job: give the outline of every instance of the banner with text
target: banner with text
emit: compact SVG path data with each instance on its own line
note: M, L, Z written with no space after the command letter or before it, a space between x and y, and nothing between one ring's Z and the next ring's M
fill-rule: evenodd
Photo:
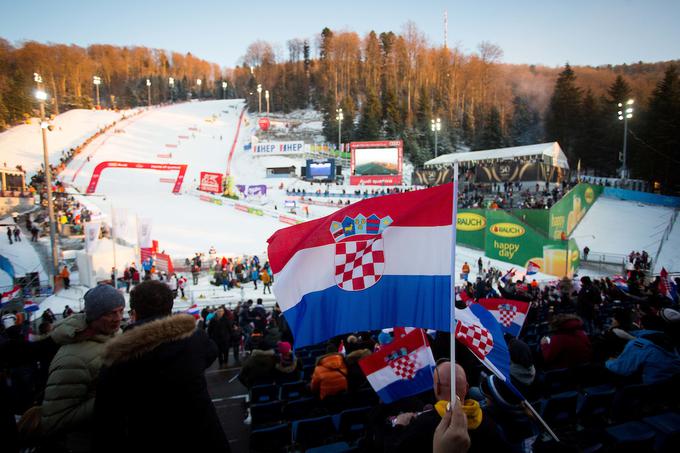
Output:
M199 190L212 193L221 193L222 189L222 179L223 175L219 173L205 172L200 172L200 181Z
M302 154L306 152L304 141L290 141L288 142L268 142L254 143L252 149L254 155L285 155Z

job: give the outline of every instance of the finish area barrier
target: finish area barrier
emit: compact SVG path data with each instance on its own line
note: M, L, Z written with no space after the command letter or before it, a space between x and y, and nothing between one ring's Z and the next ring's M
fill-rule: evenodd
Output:
M109 161L105 161L98 164L94 170L89 184L88 185L86 193L91 194L96 192L96 188L100 179L102 171L108 168L129 169L160 170L165 171L178 171L179 173L174 185L172 192L175 193L179 193L186 173L187 165L185 164L169 164L149 163L131 162Z

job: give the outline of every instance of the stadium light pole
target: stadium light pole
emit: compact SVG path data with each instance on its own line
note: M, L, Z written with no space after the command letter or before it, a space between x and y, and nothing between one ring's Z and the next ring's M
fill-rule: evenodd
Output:
M341 151L342 146L341 141L341 136L342 122L344 118L344 114L343 113L342 108L339 108L335 111L337 112L336 119L338 122L338 151Z
M270 98L270 94L269 90L265 90L266 107L267 117L269 116L270 108L270 104L269 102Z
M261 101L262 85L260 84L257 85L258 99L258 114L261 115L262 105Z
M101 78L97 76L93 76L93 82L96 88L96 93L97 107L99 110L100 106L100 99L99 86L101 83Z
M434 157L436 158L438 155L438 133L441 129L441 118L431 119L431 129L434 133L435 141L435 150Z
M627 127L628 119L633 118L633 108L634 100L630 98L625 104L621 103L617 103L620 110L618 112L618 119L624 122L623 148L621 160L622 160L621 175L621 179L624 180L628 177L628 173L626 165L627 159Z
M146 79L147 92L148 102L148 107L151 107L151 83L150 79Z
M173 77L169 77L168 81L170 94L171 102L175 103L174 102L174 84L175 82Z
M42 138L44 166L45 181L47 192L48 210L50 230L50 236L52 259L52 264L53 278L52 280L53 288L56 289L57 278L58 274L58 254L56 238L56 226L53 199L51 173L48 154L47 134L48 124L45 118L45 110L44 105L47 98L47 94L42 88L42 78L38 73L34 73L34 79L38 87L35 93L35 97L39 101L41 122L40 123Z
M202 81L199 77L197 80L196 78L196 84L198 88L197 89L198 98L200 101L201 97L201 91Z
M226 93L227 87L228 85L226 81L222 81L223 97L223 99L226 99Z

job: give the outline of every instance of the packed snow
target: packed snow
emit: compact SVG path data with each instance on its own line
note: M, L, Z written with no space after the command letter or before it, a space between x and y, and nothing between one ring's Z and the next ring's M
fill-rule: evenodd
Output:
M49 156L51 165L58 165L63 151L79 145L89 137L95 134L98 130L119 120L126 111L117 112L110 110L96 110L74 109L59 115L49 122L54 127L47 134ZM32 118L29 124L25 124L14 127L0 134L0 162L11 168L21 165L27 172L29 177L41 168L43 161L43 152L42 137L39 118Z
M668 225L673 214L673 209L664 207L614 199L600 196L570 236L575 239L581 250L587 246L590 250L590 259L598 260L601 255L605 255L605 260L612 261L622 259L632 251L640 251L645 250L653 257L658 249L663 233ZM659 263L663 264L663 260L673 259L679 261L677 247L668 247L672 244L666 243L663 248L668 252L661 254Z

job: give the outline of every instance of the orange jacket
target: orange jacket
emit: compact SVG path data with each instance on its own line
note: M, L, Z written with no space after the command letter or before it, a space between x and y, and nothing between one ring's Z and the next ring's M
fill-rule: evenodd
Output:
M70 273L66 267L64 267L60 273L60 276L63 278L68 278L70 277Z
M331 353L323 357L319 360L312 376L311 387L312 391L319 394L319 398L322 400L327 396L334 395L347 390L347 369L342 355L338 353Z
M471 273L470 272L470 268L468 264L466 262L462 267L462 273L467 274Z

